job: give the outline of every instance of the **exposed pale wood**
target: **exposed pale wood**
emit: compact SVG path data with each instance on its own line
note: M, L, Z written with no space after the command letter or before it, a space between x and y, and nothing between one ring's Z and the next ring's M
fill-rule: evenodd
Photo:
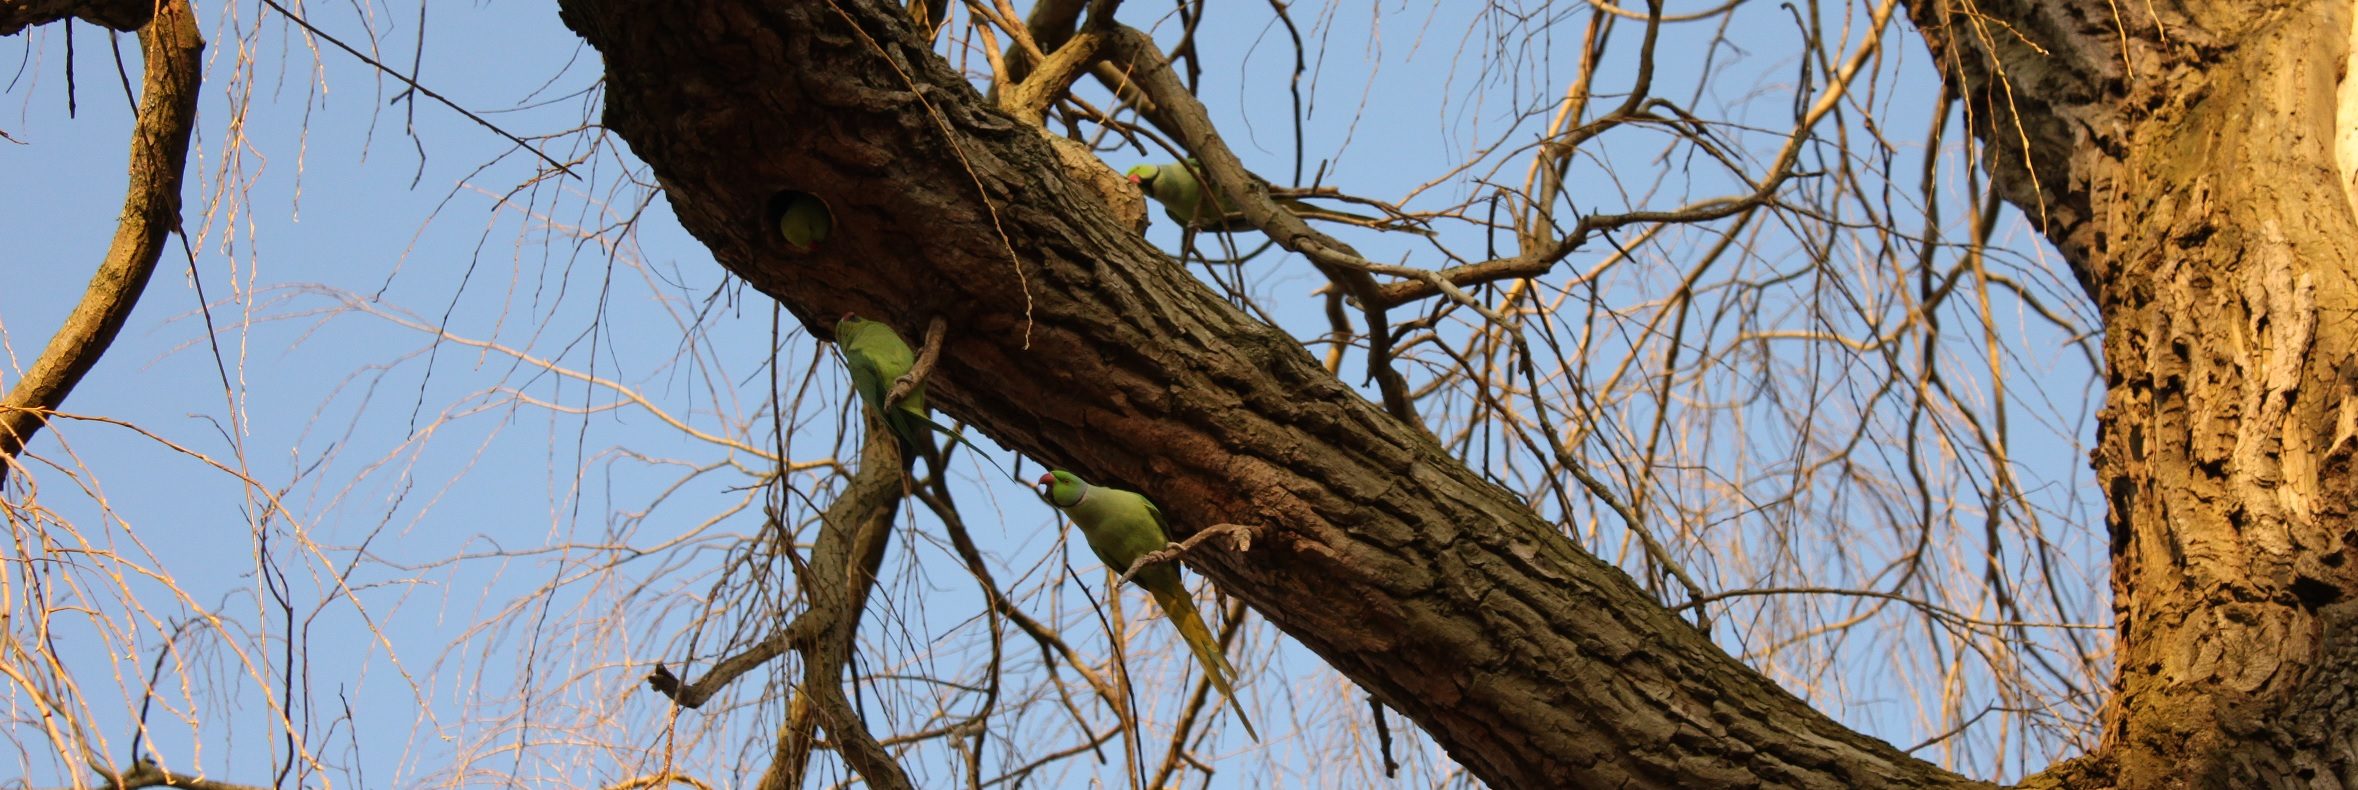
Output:
M2090 758L2058 768L2040 782L2074 787L2358 787L2358 706L2350 706L2358 649L2353 611L2358 575L2351 518L2354 386L2358 381L2358 227L2335 173L2335 97L2352 25L2347 1L2129 6L2104 2L1916 0L1911 14L1970 109L2002 194L2039 222L2073 267L2103 315L2109 386L2093 461L2110 506L2119 667L2101 749Z

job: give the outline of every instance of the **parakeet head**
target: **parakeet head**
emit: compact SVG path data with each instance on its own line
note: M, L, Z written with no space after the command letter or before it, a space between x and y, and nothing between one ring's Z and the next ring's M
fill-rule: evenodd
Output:
M1068 508L1079 504L1086 495L1089 485L1071 473L1059 469L1042 475L1036 482L1044 498L1057 508Z
M1159 173L1160 168L1153 164L1140 164L1128 170L1127 175L1130 182L1143 188L1151 188L1152 183Z
M843 337L848 332L856 329L866 321L855 313L847 312L841 316L835 329L837 338Z
M773 197L771 210L774 221L788 248L799 254L808 254L816 250L830 235L833 222L831 212L825 201L812 194L788 190Z

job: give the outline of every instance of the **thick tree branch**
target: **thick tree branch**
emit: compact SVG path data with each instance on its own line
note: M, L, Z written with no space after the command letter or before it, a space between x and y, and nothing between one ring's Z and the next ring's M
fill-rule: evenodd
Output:
M1078 78L1098 63L1100 46L1104 39L1101 34L1084 33L1075 37L1047 56L1029 76L1007 89L1001 100L1001 106L1019 119L1037 125L1042 123L1050 105L1067 92Z
M903 480L899 447L876 414L866 410L868 431L859 470L849 485L826 510L802 587L809 597L809 607L787 630L799 637L794 641L804 660L803 682L798 686L794 708L808 715L782 728L781 749L773 769L761 781L760 786L799 787L813 745L807 725L815 723L826 728L838 752L869 785L888 789L913 787L899 765L867 729L843 692L842 677L887 543Z
M1429 732L1475 774L1498 786L1761 786L1838 788L1955 785L1964 780L1835 723L1724 653L1611 566L1585 553L1511 494L1485 482L1421 431L1370 404L1321 368L1294 340L1236 310L1111 216L1092 190L1071 180L1037 130L1000 113L925 46L896 7L870 0L762 5L700 0L564 0L563 18L607 59L607 121L660 176L679 218L724 264L808 322L853 311L907 328L938 314L951 326L928 400L1012 447L1157 500L1182 539L1204 524L1247 523L1264 529L1252 553L1206 552L1190 558L1206 575ZM785 184L823 195L839 211L829 256L793 257L764 225L764 202ZM1232 158L1215 166L1216 178L1243 179Z
M0 0L0 36L12 35L29 28L70 18L74 18L120 31L136 30L147 24L159 5L155 0Z
M181 207L180 187L196 112L203 43L187 0L168 0L156 7L154 18L139 33L145 65L142 92L132 136L128 187L118 227L108 252L82 298L25 376L0 395L0 480L4 480L20 452L47 421L43 412L60 408L77 383L101 358L135 307L156 266L169 233L178 227Z
M2111 182L2107 164L2122 151L2138 117L2169 101L2168 96L2209 82L2199 69L2188 69L2222 47L2215 34L2189 22L2182 7L2161 5L2143 14L2121 14L2103 2L1907 0L1907 12L1954 92L1967 103L1965 117L1984 144L1978 153L1999 195L2022 210L2056 244L2092 296L2107 273L2086 270L2090 255L2106 241L2106 229L2091 201L2104 194L2125 194Z
M130 771L114 773L99 765L98 769L101 779L99 786L105 790L135 790L154 787L177 788L181 790L262 790L259 786L219 781L196 775L168 771L153 761L141 760L134 763Z

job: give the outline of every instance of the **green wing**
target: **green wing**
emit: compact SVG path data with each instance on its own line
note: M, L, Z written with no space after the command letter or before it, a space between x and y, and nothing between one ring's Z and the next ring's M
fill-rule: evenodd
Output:
M1158 544L1157 549L1169 543L1171 532L1166 520L1157 506L1151 500L1141 495L1140 501L1146 513L1149 517L1156 531L1154 538Z
M904 341L885 324L862 319L848 318L838 324L838 342L858 393L866 404L879 410L889 427L906 446L926 447L923 388L913 391L891 412L882 412L892 384L914 367L914 353Z
M1183 585L1175 560L1142 570L1132 581L1150 593L1196 658L1212 684L1232 705L1231 709L1250 738L1258 743L1258 735L1236 696L1233 685L1239 674L1226 659ZM1142 495L1139 500L1157 533L1154 537L1158 543L1168 545L1171 532L1159 508Z
M855 389L864 402L872 407L880 407L887 392L885 375L874 360L865 354L846 347L844 357L851 374Z
M875 321L861 320L847 332L848 338L839 337L856 386L869 403L881 410L891 385L914 366L914 351L888 327ZM912 391L902 404L904 409L921 413L923 409L922 390Z
M913 368L916 354L890 327L880 322L856 318L838 322L837 342L852 377L855 389L866 404L881 411L893 384ZM938 460L939 450L931 439L931 432L939 432L954 442L965 446L996 467L997 462L981 449L955 431L932 420L926 411L924 386L920 385L903 398L895 409L882 415L889 430L899 438L903 446L920 455Z

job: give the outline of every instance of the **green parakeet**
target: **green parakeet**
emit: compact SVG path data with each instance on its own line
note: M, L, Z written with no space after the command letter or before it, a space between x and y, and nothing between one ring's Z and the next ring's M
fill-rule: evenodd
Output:
M801 192L782 193L776 219L779 231L790 249L797 253L807 254L815 250L830 234L832 227L831 212L824 201L814 195Z
M1196 174L1201 166L1191 160L1187 163L1140 164L1127 171L1128 178L1164 207L1168 216L1187 229L1231 232L1253 228L1241 212L1198 179ZM1325 209L1294 199L1277 197L1276 202L1282 207L1306 219L1338 220L1370 223L1377 222L1376 218Z
M894 330L880 322L863 319L848 312L837 322L835 338L852 376L855 389L868 407L881 410L894 383L912 369L916 358L913 350ZM998 463L963 436L931 420L925 405L925 387L920 383L890 411L882 414L887 427L910 452L928 458L938 469L942 459L930 436L930 432L939 431L955 443L964 445L997 467Z
M851 374L855 389L868 406L880 411L888 428L908 447L915 449L931 449L928 432L932 425L926 414L923 385L916 387L889 412L883 412L886 398L893 384L914 366L915 356L910 346L891 328L879 322L864 319L848 312L837 322L835 338Z
M1117 574L1128 570L1140 556L1165 548L1169 543L1166 523L1158 508L1142 495L1129 491L1091 485L1067 471L1055 470L1036 480L1047 500L1078 524L1095 554ZM1149 592L1182 636L1215 688L1234 705L1235 695L1232 686L1235 670L1225 659L1182 582L1177 565L1167 562L1142 567L1130 580ZM1259 738L1240 706L1235 712L1249 737Z

